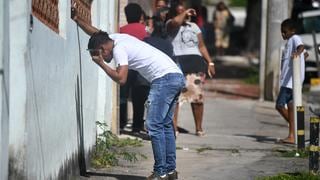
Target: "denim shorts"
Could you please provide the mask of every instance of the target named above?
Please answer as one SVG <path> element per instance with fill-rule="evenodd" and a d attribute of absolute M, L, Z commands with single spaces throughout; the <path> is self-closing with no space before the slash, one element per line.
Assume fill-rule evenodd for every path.
<path fill-rule="evenodd" d="M 285 87 L 281 87 L 280 90 L 276 103 L 277 106 L 281 107 L 285 107 L 285 105 L 286 105 L 293 100 L 293 93 L 292 89 Z"/>

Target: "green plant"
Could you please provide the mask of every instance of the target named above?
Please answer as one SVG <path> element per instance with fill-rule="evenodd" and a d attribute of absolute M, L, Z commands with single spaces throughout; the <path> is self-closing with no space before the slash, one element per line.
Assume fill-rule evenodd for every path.
<path fill-rule="evenodd" d="M 274 151 L 280 153 L 280 156 L 283 157 L 292 157 L 307 158 L 309 156 L 309 152 L 308 148 L 304 148 L 306 149 L 296 150 L 276 150 Z"/>
<path fill-rule="evenodd" d="M 233 154 L 238 153 L 239 153 L 241 152 L 237 149 L 233 149 L 232 148 L 231 153 L 235 153 Z"/>
<path fill-rule="evenodd" d="M 273 176 L 261 177 L 256 178 L 256 180 L 320 180 L 320 176 L 319 175 L 315 175 L 307 172 L 298 172 L 294 173 L 281 173 L 277 175 Z"/>
<path fill-rule="evenodd" d="M 249 68 L 247 74 L 248 72 L 248 75 L 244 80 L 245 83 L 250 84 L 258 84 L 259 82 L 259 69 L 254 67 L 250 67 L 252 68 Z"/>
<path fill-rule="evenodd" d="M 121 139 L 114 135 L 107 129 L 107 125 L 105 123 L 97 122 L 96 121 L 97 126 L 102 130 L 101 134 L 97 135 L 96 145 L 93 153 L 92 160 L 92 165 L 97 168 L 108 167 L 114 166 L 118 165 L 120 159 L 122 159 L 131 162 L 136 162 L 138 159 L 138 157 L 146 158 L 146 156 L 142 154 L 128 151 L 126 147 L 139 147 L 143 146 L 142 141 L 137 139 L 132 139 L 128 138 L 124 139 Z"/>
<path fill-rule="evenodd" d="M 247 0 L 230 0 L 230 4 L 228 5 L 232 6 L 241 7 L 246 7 L 247 5 Z"/>

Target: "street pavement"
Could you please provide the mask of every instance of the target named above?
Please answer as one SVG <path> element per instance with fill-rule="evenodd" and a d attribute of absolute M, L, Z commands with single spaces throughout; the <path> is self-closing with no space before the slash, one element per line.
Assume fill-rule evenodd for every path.
<path fill-rule="evenodd" d="M 288 125 L 274 109 L 274 103 L 265 101 L 262 102 L 257 99 L 258 95 L 257 86 L 246 85 L 237 79 L 226 79 L 221 78 L 213 80 L 208 80 L 206 85 L 204 121 L 203 126 L 206 133 L 204 137 L 195 136 L 194 123 L 191 109 L 189 104 L 184 104 L 181 108 L 178 122 L 179 126 L 184 131 L 177 136 L 177 169 L 179 172 L 179 179 L 186 180 L 249 180 L 264 176 L 273 175 L 280 173 L 287 172 L 308 171 L 308 159 L 295 157 L 287 158 L 281 156 L 279 152 L 282 151 L 295 149 L 294 145 L 276 143 L 277 139 L 286 137 L 288 132 Z M 141 180 L 151 173 L 153 164 L 153 159 L 150 141 L 143 141 L 145 146 L 133 149 L 149 157 L 134 163 L 120 162 L 120 166 L 106 169 L 90 169 L 90 177 L 81 179 L 99 180 L 102 179 L 137 180 Z M 306 140 L 309 136 L 308 131 L 308 126 L 310 114 L 306 107 Z"/>
<path fill-rule="evenodd" d="M 194 125 L 190 106 L 186 104 L 182 106 L 179 119 L 179 126 L 189 132 L 187 133 L 180 133 L 177 138 L 177 169 L 179 172 L 179 179 L 188 180 L 241 180 L 254 179 L 261 176 L 274 175 L 283 172 L 292 172 L 308 170 L 308 163 L 307 159 L 295 158 L 288 158 L 280 157 L 277 150 L 289 150 L 294 148 L 294 146 L 275 143 L 276 139 L 286 137 L 288 129 L 287 125 L 283 119 L 275 112 L 273 103 L 267 102 L 260 102 L 253 99 L 228 97 L 212 92 L 207 92 L 205 104 L 204 123 L 204 128 L 207 134 L 203 137 L 198 137 L 194 135 Z M 152 170 L 153 161 L 150 141 L 144 141 L 144 146 L 138 150 L 149 158 L 134 163 L 122 162 L 121 166 L 102 170 L 94 170 L 96 176 L 92 176 L 88 179 L 126 179 L 130 180 L 141 179 L 149 174 Z"/>

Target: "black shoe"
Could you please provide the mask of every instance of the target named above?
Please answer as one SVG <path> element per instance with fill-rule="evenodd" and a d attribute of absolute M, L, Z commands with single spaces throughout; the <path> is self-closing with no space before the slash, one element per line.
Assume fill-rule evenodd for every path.
<path fill-rule="evenodd" d="M 162 177 L 158 175 L 154 172 L 153 171 L 151 175 L 147 177 L 147 180 L 168 180 L 168 175 L 165 175 Z"/>
<path fill-rule="evenodd" d="M 168 173 L 168 180 L 174 180 L 178 179 L 178 173 L 175 169 L 174 171 Z"/>

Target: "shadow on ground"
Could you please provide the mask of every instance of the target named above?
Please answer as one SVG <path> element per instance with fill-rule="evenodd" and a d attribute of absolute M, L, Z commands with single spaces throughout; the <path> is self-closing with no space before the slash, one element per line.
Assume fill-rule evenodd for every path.
<path fill-rule="evenodd" d="M 254 135 L 246 134 L 235 134 L 234 136 L 248 137 L 256 139 L 257 142 L 268 143 L 275 143 L 277 142 L 277 138 L 265 136 Z"/>
<path fill-rule="evenodd" d="M 150 138 L 148 134 L 146 133 L 148 132 L 133 132 L 130 130 L 121 130 L 120 133 L 121 134 L 127 135 L 139 138 L 145 140 L 150 140 Z M 178 129 L 179 133 L 185 134 L 189 134 L 190 132 L 186 129 L 182 127 L 179 127 L 178 125 Z"/>
<path fill-rule="evenodd" d="M 139 138 L 145 140 L 150 140 L 150 138 L 148 134 L 146 133 L 148 132 L 133 132 L 130 130 L 131 131 L 125 130 L 121 130 L 120 133 L 121 134 L 127 135 Z"/>
<path fill-rule="evenodd" d="M 280 139 L 278 138 L 266 136 L 253 135 L 247 134 L 235 134 L 234 136 L 248 137 L 256 139 L 257 142 L 264 143 L 273 144 L 277 144 L 289 147 L 294 147 L 295 145 L 293 144 L 279 141 Z"/>
<path fill-rule="evenodd" d="M 189 134 L 190 132 L 186 129 L 178 126 L 178 129 L 179 133 L 185 134 Z"/>
<path fill-rule="evenodd" d="M 87 172 L 87 175 L 92 176 L 108 177 L 116 178 L 118 180 L 145 180 L 146 178 L 147 177 L 139 176 L 131 175 L 113 174 L 107 173 L 91 172 Z"/>

